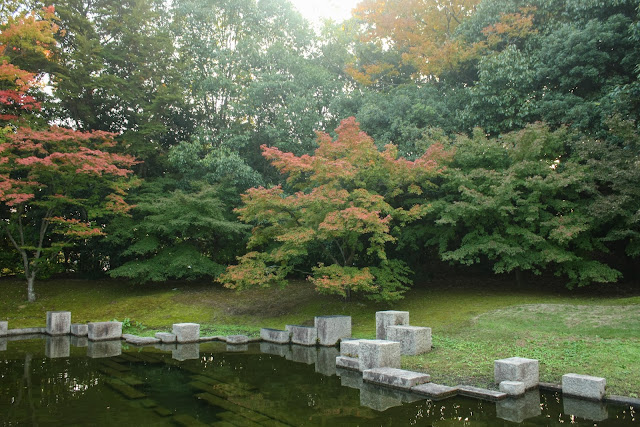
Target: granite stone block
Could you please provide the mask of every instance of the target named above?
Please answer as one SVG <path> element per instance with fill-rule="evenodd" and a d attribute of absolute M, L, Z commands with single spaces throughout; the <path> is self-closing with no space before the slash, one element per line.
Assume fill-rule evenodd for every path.
<path fill-rule="evenodd" d="M 282 344 L 288 344 L 291 340 L 291 332 L 286 330 L 280 330 L 268 328 L 262 328 L 260 331 L 260 337 L 265 341 L 273 343 Z"/>
<path fill-rule="evenodd" d="M 401 346 L 401 353 L 404 355 L 417 355 L 425 353 L 431 350 L 432 346 L 431 328 L 405 325 L 407 326 L 399 326 L 391 325 L 386 328 L 388 340 L 400 342 Z"/>
<path fill-rule="evenodd" d="M 6 336 L 8 332 L 8 321 L 0 321 L 0 337 Z"/>
<path fill-rule="evenodd" d="M 110 321 L 112 322 L 93 322 L 88 324 L 88 340 L 93 341 L 114 340 L 122 338 L 122 322 Z"/>
<path fill-rule="evenodd" d="M 193 343 L 199 341 L 200 329 L 200 325 L 195 323 L 180 323 L 176 324 L 173 324 L 172 331 L 175 336 L 178 343 Z"/>
<path fill-rule="evenodd" d="M 359 343 L 363 340 L 357 339 L 353 339 L 351 340 L 342 340 L 340 343 L 340 354 L 344 356 L 353 357 L 358 357 L 359 353 Z"/>
<path fill-rule="evenodd" d="M 71 313 L 67 311 L 46 311 L 46 333 L 53 336 L 60 335 L 66 335 L 70 333 L 71 321 Z"/>
<path fill-rule="evenodd" d="M 241 345 L 248 344 L 249 340 L 249 338 L 245 335 L 231 335 L 226 337 L 227 339 L 227 344 L 234 345 Z"/>
<path fill-rule="evenodd" d="M 359 371 L 360 370 L 360 366 L 359 359 L 346 356 L 339 356 L 337 357 L 336 358 L 336 367 L 341 368 Z"/>
<path fill-rule="evenodd" d="M 426 396 L 433 400 L 442 400 L 456 395 L 458 391 L 456 387 L 451 387 L 443 385 L 432 383 L 427 383 L 418 385 L 411 388 L 411 391 L 418 394 Z"/>
<path fill-rule="evenodd" d="M 151 337 L 129 336 L 131 337 L 127 337 L 126 341 L 127 343 L 139 346 L 153 345 L 156 344 L 161 343 L 161 340 L 157 338 Z"/>
<path fill-rule="evenodd" d="M 430 382 L 430 375 L 394 368 L 388 368 L 376 368 L 363 371 L 363 377 L 364 381 L 385 385 L 392 387 L 404 389 L 410 389 L 411 387 Z"/>
<path fill-rule="evenodd" d="M 605 394 L 606 382 L 605 378 L 570 373 L 562 376 L 562 391 L 563 395 L 573 396 L 593 400 L 602 400 Z"/>
<path fill-rule="evenodd" d="M 296 344 L 310 346 L 315 346 L 317 343 L 317 328 L 313 327 L 304 326 L 296 325 L 286 325 L 286 330 L 291 333 L 291 343 Z"/>
<path fill-rule="evenodd" d="M 86 324 L 78 324 L 74 323 L 70 325 L 70 333 L 75 336 L 78 337 L 87 337 L 88 335 L 88 325 Z"/>
<path fill-rule="evenodd" d="M 538 387 L 539 381 L 539 367 L 538 360 L 515 357 L 503 359 L 494 361 L 494 373 L 495 383 L 498 384 L 504 381 L 516 381 L 524 383 L 526 390 L 537 387 Z"/>
<path fill-rule="evenodd" d="M 362 340 L 359 344 L 359 370 L 364 371 L 370 369 L 386 367 L 391 368 L 400 368 L 401 358 L 400 343 L 386 340 Z"/>
<path fill-rule="evenodd" d="M 318 316 L 314 318 L 314 323 L 317 333 L 318 343 L 323 346 L 334 346 L 342 339 L 351 337 L 352 329 L 352 321 L 350 316 Z"/>
<path fill-rule="evenodd" d="M 405 311 L 399 311 L 389 310 L 387 311 L 382 311 L 376 312 L 376 339 L 381 340 L 387 340 L 387 326 L 404 325 L 409 325 L 409 312 Z"/>
<path fill-rule="evenodd" d="M 472 386 L 462 385 L 457 386 L 459 396 L 460 395 L 471 397 L 483 400 L 494 401 L 498 401 L 506 398 L 507 394 L 499 391 L 491 390 Z"/>
<path fill-rule="evenodd" d="M 510 396 L 521 396 L 525 394 L 525 386 L 523 382 L 517 381 L 502 381 L 499 385 L 499 390 L 505 393 Z"/>
<path fill-rule="evenodd" d="M 164 332 L 156 332 L 155 337 L 159 339 L 162 343 L 167 344 L 172 343 L 176 343 L 177 341 L 176 335 L 172 333 Z"/>

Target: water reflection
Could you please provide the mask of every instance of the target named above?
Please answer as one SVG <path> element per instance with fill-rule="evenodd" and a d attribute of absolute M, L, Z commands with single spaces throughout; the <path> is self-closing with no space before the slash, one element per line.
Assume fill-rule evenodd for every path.
<path fill-rule="evenodd" d="M 540 394 L 538 390 L 529 390 L 524 396 L 516 398 L 508 398 L 496 403 L 496 415 L 498 418 L 517 423 L 521 423 L 526 419 L 539 416 L 542 412 L 540 404 Z"/>
<path fill-rule="evenodd" d="M 69 336 L 47 336 L 45 344 L 45 356 L 49 358 L 67 358 L 70 356 L 71 340 Z"/>
<path fill-rule="evenodd" d="M 66 342 L 42 338 L 23 343 L 9 342 L 8 350 L 0 353 L 0 425 L 118 425 L 191 425 L 223 423 L 238 425 L 367 425 L 378 426 L 435 425 L 504 426 L 518 424 L 537 426 L 568 424 L 581 426 L 640 425 L 629 410 L 562 398 L 560 394 L 529 392 L 524 397 L 494 403 L 459 397 L 436 402 L 408 393 L 363 382 L 359 372 L 335 368 L 336 348 L 273 345 L 268 343 L 251 344 L 241 352 L 228 352 L 225 343 L 185 344 L 123 349 L 119 341 L 90 343 L 86 350 Z M 104 356 L 116 352 L 114 358 Z M 91 352 L 94 358 L 84 357 Z"/>
<path fill-rule="evenodd" d="M 596 402 L 573 398 L 566 396 L 563 399 L 563 409 L 564 413 L 570 415 L 584 419 L 598 422 L 606 420 L 608 417 L 608 412 L 606 406 L 601 402 Z"/>

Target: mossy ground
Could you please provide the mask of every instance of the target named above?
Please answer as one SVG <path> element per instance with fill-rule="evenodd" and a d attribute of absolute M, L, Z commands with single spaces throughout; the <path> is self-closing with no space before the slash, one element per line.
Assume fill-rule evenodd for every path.
<path fill-rule="evenodd" d="M 257 336 L 261 327 L 284 328 L 285 324 L 312 324 L 315 315 L 343 314 L 352 316 L 354 337 L 370 338 L 375 336 L 375 311 L 387 309 L 410 311 L 411 325 L 430 326 L 433 330 L 434 349 L 425 355 L 403 358 L 403 368 L 428 372 L 433 381 L 450 385 L 461 383 L 493 388 L 493 360 L 513 356 L 530 357 L 540 360 L 541 381 L 559 383 L 563 374 L 572 372 L 606 377 L 609 393 L 637 397 L 640 392 L 640 295 L 640 288 L 626 288 L 626 295 L 610 289 L 603 293 L 592 291 L 569 292 L 560 288 L 542 289 L 534 284 L 528 288 L 512 288 L 508 282 L 458 278 L 454 280 L 436 280 L 410 291 L 403 300 L 392 305 L 385 305 L 364 301 L 345 302 L 338 297 L 317 295 L 306 282 L 292 282 L 286 289 L 258 289 L 237 293 L 209 283 L 187 283 L 181 282 L 140 286 L 114 280 L 50 280 L 36 283 L 38 302 L 27 304 L 24 281 L 10 279 L 0 280 L 0 318 L 8 320 L 10 328 L 44 326 L 46 311 L 61 310 L 71 311 L 73 323 L 119 319 L 125 322 L 126 332 L 151 336 L 157 331 L 168 331 L 175 322 L 200 322 L 202 335 L 225 335 L 241 333 Z"/>

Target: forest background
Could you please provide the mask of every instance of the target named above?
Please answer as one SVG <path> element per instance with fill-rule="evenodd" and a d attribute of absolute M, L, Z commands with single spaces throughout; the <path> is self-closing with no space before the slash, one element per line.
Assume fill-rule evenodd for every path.
<path fill-rule="evenodd" d="M 427 287 L 430 276 L 471 271 L 477 275 L 513 274 L 516 283 L 525 275 L 555 275 L 563 286 L 638 280 L 640 247 L 640 184 L 638 120 L 640 112 L 640 2 L 636 0 L 554 0 L 362 1 L 350 20 L 339 24 L 328 22 L 317 32 L 284 0 L 83 1 L 64 0 L 57 2 L 4 1 L 0 9 L 0 121 L 0 275 L 25 275 L 29 300 L 35 300 L 34 280 L 64 273 L 85 277 L 123 277 L 137 282 L 212 279 L 233 288 L 284 285 L 292 278 L 307 278 L 319 292 L 391 301 L 399 298 L 411 283 Z"/>

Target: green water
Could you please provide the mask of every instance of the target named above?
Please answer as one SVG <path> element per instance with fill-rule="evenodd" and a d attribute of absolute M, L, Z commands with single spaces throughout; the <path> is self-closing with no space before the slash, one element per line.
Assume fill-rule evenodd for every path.
<path fill-rule="evenodd" d="M 335 369 L 336 349 L 321 349 L 258 344 L 228 350 L 223 343 L 207 343 L 182 347 L 178 350 L 171 348 L 137 347 L 117 344 L 117 348 L 88 348 L 86 341 L 65 339 L 49 341 L 42 337 L 0 344 L 0 375 L 0 426 L 36 426 L 162 426 L 166 425 L 271 426 L 409 426 L 510 426 L 518 424 L 532 426 L 576 425 L 581 426 L 640 425 L 636 415 L 630 407 L 608 406 L 578 401 L 564 401 L 555 393 L 529 393 L 525 398 L 496 403 L 466 398 L 456 398 L 435 402 L 412 395 L 363 383 L 360 374 Z M 122 353 L 111 357 L 99 357 L 101 352 Z"/>

